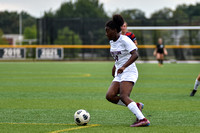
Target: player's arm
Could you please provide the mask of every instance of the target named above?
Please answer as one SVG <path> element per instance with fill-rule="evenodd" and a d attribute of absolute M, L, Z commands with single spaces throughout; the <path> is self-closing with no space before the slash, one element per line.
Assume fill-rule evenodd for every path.
<path fill-rule="evenodd" d="M 112 69 L 112 76 L 115 77 L 115 71 L 116 69 L 115 64 Z"/>
<path fill-rule="evenodd" d="M 130 36 L 133 41 L 137 47 L 137 45 L 138 45 L 135 34 L 133 33 L 131 33 L 131 36 Z"/>
<path fill-rule="evenodd" d="M 156 47 L 153 53 L 154 56 L 156 56 L 157 51 L 157 47 Z"/>
<path fill-rule="evenodd" d="M 164 49 L 164 55 L 168 55 L 168 53 L 165 47 Z"/>
<path fill-rule="evenodd" d="M 130 52 L 131 56 L 127 62 L 120 68 L 118 69 L 117 74 L 122 73 L 126 67 L 127 67 L 137 60 L 138 56 L 138 54 L 136 50 L 134 50 Z"/>

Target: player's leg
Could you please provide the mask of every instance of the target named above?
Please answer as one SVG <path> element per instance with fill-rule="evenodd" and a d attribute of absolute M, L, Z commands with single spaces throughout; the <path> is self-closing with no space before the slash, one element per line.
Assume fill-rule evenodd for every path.
<path fill-rule="evenodd" d="M 194 87 L 192 92 L 191 92 L 190 96 L 194 96 L 197 91 L 197 89 L 200 84 L 200 73 L 195 81 Z"/>
<path fill-rule="evenodd" d="M 161 54 L 159 53 L 156 54 L 156 59 L 157 59 L 159 66 L 161 63 Z"/>
<path fill-rule="evenodd" d="M 120 99 L 119 95 L 118 97 L 119 92 L 120 84 L 119 82 L 113 81 L 110 86 L 107 92 L 106 97 L 107 100 L 115 104 L 122 105 L 122 106 L 126 106 Z"/>
<path fill-rule="evenodd" d="M 198 81 L 200 81 L 200 73 L 197 78 Z"/>
<path fill-rule="evenodd" d="M 164 55 L 162 52 L 160 55 L 160 64 L 163 65 Z"/>
<path fill-rule="evenodd" d="M 130 98 L 130 94 L 132 90 L 134 83 L 132 82 L 126 81 L 122 81 L 120 84 L 120 98 L 127 107 L 135 114 L 138 119 L 143 119 L 144 117 L 140 110 L 139 109 L 136 103 L 131 99 Z M 133 104 L 133 108 L 132 111 L 129 107 L 129 104 L 132 108 L 131 104 L 132 106 Z"/>
<path fill-rule="evenodd" d="M 150 122 L 146 119 L 140 110 L 135 102 L 129 97 L 133 87 L 134 83 L 132 82 L 126 81 L 122 81 L 120 84 L 120 98 L 123 102 L 139 120 L 137 123 L 132 124 L 134 125 L 130 125 L 134 127 L 137 126 L 149 126 Z"/>

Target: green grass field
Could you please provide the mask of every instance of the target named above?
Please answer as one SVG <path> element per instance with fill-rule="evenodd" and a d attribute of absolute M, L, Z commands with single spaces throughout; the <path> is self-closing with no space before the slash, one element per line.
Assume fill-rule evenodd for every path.
<path fill-rule="evenodd" d="M 172 132 L 200 132 L 200 92 L 193 97 L 188 97 L 193 87 L 195 79 L 200 71 L 200 64 L 165 64 L 164 67 L 160 67 L 156 64 L 137 64 L 139 72 L 139 79 L 132 92 L 131 98 L 137 102 L 142 102 L 145 104 L 143 112 L 145 116 L 149 119 L 151 123 L 150 127 L 138 128 L 132 128 L 128 126 L 135 121 L 135 116 L 125 107 L 115 105 L 106 101 L 105 95 L 112 80 L 111 73 L 113 62 L 0 62 L 0 133 L 44 133 L 77 132 L 93 133 L 98 131 L 99 133 L 106 132 L 120 133 L 131 132 L 165 133 Z M 91 114 L 91 120 L 88 126 L 75 126 L 73 116 L 77 109 L 85 109 Z"/>

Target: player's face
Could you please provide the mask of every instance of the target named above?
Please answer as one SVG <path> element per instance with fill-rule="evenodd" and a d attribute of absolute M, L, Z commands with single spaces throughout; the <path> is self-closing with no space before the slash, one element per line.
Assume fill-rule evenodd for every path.
<path fill-rule="evenodd" d="M 125 33 L 127 29 L 127 26 L 125 22 L 121 27 L 122 32 Z"/>
<path fill-rule="evenodd" d="M 159 39 L 158 42 L 160 44 L 162 44 L 162 39 Z"/>
<path fill-rule="evenodd" d="M 106 35 L 107 36 L 109 40 L 114 40 L 115 39 L 117 34 L 116 29 L 112 29 L 108 27 L 105 27 Z"/>

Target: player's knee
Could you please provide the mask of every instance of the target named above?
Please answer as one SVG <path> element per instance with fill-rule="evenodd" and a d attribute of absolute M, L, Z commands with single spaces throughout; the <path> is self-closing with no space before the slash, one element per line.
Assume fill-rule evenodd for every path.
<path fill-rule="evenodd" d="M 110 94 L 108 93 L 106 94 L 106 98 L 108 101 L 112 101 L 112 97 L 114 97 Z"/>

